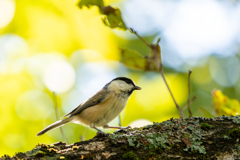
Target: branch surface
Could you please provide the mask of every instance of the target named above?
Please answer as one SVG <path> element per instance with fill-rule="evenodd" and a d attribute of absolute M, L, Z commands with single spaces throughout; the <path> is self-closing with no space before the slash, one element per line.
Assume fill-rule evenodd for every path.
<path fill-rule="evenodd" d="M 25 159 L 29 160 L 36 159 L 97 159 L 109 159 L 113 160 L 118 159 L 184 159 L 215 159 L 240 158 L 240 144 L 239 140 L 240 136 L 240 116 L 223 116 L 221 117 L 209 118 L 195 117 L 183 119 L 172 119 L 159 123 L 138 128 L 123 130 L 104 136 L 97 135 L 92 139 L 75 143 L 67 146 L 66 143 L 58 142 L 50 145 L 44 144 L 39 144 L 33 149 L 24 153 L 17 153 L 13 158 L 6 155 L 1 158 L 0 159 Z"/>

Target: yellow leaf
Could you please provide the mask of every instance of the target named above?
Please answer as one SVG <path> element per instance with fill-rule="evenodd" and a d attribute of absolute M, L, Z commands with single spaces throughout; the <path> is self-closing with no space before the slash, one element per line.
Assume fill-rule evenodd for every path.
<path fill-rule="evenodd" d="M 137 51 L 128 49 L 121 49 L 122 57 L 122 58 L 121 62 L 125 65 L 130 68 L 135 69 L 145 70 L 145 67 L 146 61 Z"/>
<path fill-rule="evenodd" d="M 238 115 L 238 114 L 240 111 L 240 105 L 239 101 L 235 99 L 231 99 L 226 96 L 219 90 L 213 90 L 212 94 L 213 96 L 213 101 L 215 110 L 218 116 L 226 115 L 227 116 L 234 115 Z"/>

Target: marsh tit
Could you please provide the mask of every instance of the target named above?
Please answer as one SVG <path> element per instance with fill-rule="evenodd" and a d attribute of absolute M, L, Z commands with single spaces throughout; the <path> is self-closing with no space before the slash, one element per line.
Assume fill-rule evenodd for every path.
<path fill-rule="evenodd" d="M 36 135 L 39 136 L 53 129 L 61 126 L 69 122 L 79 123 L 90 127 L 96 129 L 100 133 L 104 133 L 96 127 L 111 128 L 121 129 L 124 127 L 117 127 L 109 126 L 108 123 L 112 121 L 116 117 L 120 114 L 120 113 L 125 107 L 127 103 L 128 99 L 134 90 L 141 90 L 141 88 L 135 85 L 135 84 L 131 79 L 124 77 L 119 77 L 114 79 L 108 83 L 99 91 L 90 98 L 83 102 L 77 107 L 69 113 L 65 115 L 58 121 L 52 124 L 41 131 Z"/>

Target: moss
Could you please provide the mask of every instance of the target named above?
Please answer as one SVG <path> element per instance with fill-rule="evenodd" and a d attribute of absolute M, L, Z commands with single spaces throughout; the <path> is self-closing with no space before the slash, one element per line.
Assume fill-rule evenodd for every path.
<path fill-rule="evenodd" d="M 233 129 L 229 131 L 229 136 L 233 138 L 237 138 L 240 137 L 240 129 L 236 128 Z"/>
<path fill-rule="evenodd" d="M 123 145 L 122 147 L 121 145 L 121 150 L 123 151 L 127 151 L 128 149 L 127 145 Z"/>
<path fill-rule="evenodd" d="M 25 154 L 21 152 L 17 152 L 15 155 L 16 157 L 21 158 L 25 157 Z"/>
<path fill-rule="evenodd" d="M 84 159 L 89 160 L 95 159 L 94 155 L 93 155 L 90 153 L 89 153 L 85 155 Z"/>
<path fill-rule="evenodd" d="M 72 150 L 78 150 L 80 148 L 77 146 L 72 146 Z"/>
<path fill-rule="evenodd" d="M 66 159 L 64 156 L 60 156 L 59 159 Z"/>
<path fill-rule="evenodd" d="M 147 155 L 148 158 L 152 158 L 156 157 L 156 153 L 150 151 Z"/>
<path fill-rule="evenodd" d="M 43 157 L 46 153 L 42 151 L 38 151 L 38 152 L 34 154 L 34 156 L 39 157 Z"/>
<path fill-rule="evenodd" d="M 205 155 L 201 155 L 197 157 L 197 160 L 206 160 L 207 159 Z"/>
<path fill-rule="evenodd" d="M 211 129 L 212 127 L 207 123 L 201 123 L 201 129 L 202 129 L 206 131 Z"/>
<path fill-rule="evenodd" d="M 53 156 L 52 155 L 56 154 L 58 150 L 54 149 L 55 148 L 51 148 L 47 150 L 47 152 L 48 150 L 47 155 Z"/>
<path fill-rule="evenodd" d="M 125 153 L 122 157 L 123 159 L 128 160 L 137 160 L 138 158 L 136 154 L 132 151 L 131 151 L 127 153 Z"/>
<path fill-rule="evenodd" d="M 159 154 L 160 154 L 164 151 L 159 147 L 157 148 L 156 148 L 155 152 Z"/>
<path fill-rule="evenodd" d="M 37 147 L 45 148 L 49 148 L 47 147 L 49 146 L 43 143 L 39 143 L 38 142 Z"/>
<path fill-rule="evenodd" d="M 55 146 L 52 144 L 50 144 L 49 147 L 52 148 Z"/>
<path fill-rule="evenodd" d="M 1 157 L 0 158 L 7 159 L 11 158 L 9 155 L 5 154 Z"/>

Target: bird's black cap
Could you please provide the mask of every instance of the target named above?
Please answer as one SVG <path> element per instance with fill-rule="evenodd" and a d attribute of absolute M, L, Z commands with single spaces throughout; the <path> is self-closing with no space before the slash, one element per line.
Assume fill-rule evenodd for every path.
<path fill-rule="evenodd" d="M 111 81 L 120 80 L 121 80 L 129 84 L 133 84 L 131 85 L 135 86 L 135 84 L 131 79 L 124 77 L 118 77 L 114 79 Z"/>

